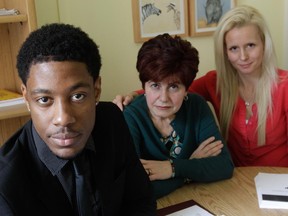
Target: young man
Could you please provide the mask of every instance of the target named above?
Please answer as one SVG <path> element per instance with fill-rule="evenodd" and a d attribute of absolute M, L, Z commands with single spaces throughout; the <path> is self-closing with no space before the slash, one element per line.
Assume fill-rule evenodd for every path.
<path fill-rule="evenodd" d="M 156 203 L 153 199 L 150 183 L 148 177 L 135 152 L 127 126 L 120 110 L 111 103 L 99 102 L 101 87 L 101 78 L 99 74 L 101 66 L 101 59 L 97 45 L 80 29 L 67 24 L 49 24 L 31 33 L 20 49 L 17 59 L 17 68 L 21 79 L 23 83 L 21 87 L 27 106 L 31 113 L 31 120 L 5 143 L 0 151 L 0 209 L 1 215 L 68 215 L 99 215 L 103 216 L 124 215 L 155 215 Z M 78 199 L 80 187 L 77 182 L 79 178 L 84 178 L 84 188 L 87 196 Z M 85 207 L 81 206 L 84 199 L 88 199 L 84 202 Z M 78 178 L 78 170 L 82 175 Z"/>

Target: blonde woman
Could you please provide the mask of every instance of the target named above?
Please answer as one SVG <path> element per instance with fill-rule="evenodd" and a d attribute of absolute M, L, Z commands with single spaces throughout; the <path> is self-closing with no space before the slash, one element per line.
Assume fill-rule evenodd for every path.
<path fill-rule="evenodd" d="M 283 166 L 288 167 L 288 80 L 288 72 L 277 68 L 276 60 L 273 43 L 266 23 L 263 17 L 255 8 L 243 5 L 233 8 L 224 15 L 220 21 L 214 35 L 216 70 L 209 72 L 201 78 L 197 79 L 190 85 L 189 92 L 196 92 L 212 103 L 219 121 L 222 134 L 226 138 L 228 147 L 236 166 Z M 113 102 L 121 107 L 131 100 L 133 94 L 123 97 L 118 95 Z"/>
<path fill-rule="evenodd" d="M 277 69 L 276 60 L 273 44 L 267 25 L 261 14 L 254 8 L 247 6 L 240 6 L 231 10 L 224 15 L 219 24 L 214 36 L 216 71 L 209 72 L 203 77 L 194 82 L 189 90 L 199 93 L 212 103 L 218 115 L 221 129 L 223 135 L 228 141 L 228 147 L 231 153 L 236 166 L 288 166 L 288 137 L 287 132 L 288 90 L 287 71 Z"/>

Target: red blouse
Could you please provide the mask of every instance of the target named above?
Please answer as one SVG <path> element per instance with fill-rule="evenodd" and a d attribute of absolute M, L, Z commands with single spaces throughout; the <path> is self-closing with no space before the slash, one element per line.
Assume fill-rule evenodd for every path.
<path fill-rule="evenodd" d="M 257 125 L 257 105 L 253 104 L 252 108 L 253 114 L 246 125 L 246 110 L 245 103 L 239 96 L 237 103 L 235 112 L 232 118 L 231 126 L 229 129 L 229 135 L 227 143 L 229 149 L 234 162 L 236 166 L 284 166 L 288 167 L 288 77 L 287 79 L 288 71 L 278 70 L 281 82 L 279 82 L 277 90 L 273 93 L 273 115 L 268 117 L 266 128 L 266 143 L 262 146 L 257 146 L 257 133 L 256 129 Z M 205 75 L 195 80 L 189 88 L 189 92 L 195 92 L 203 96 L 207 101 L 211 102 L 219 119 L 220 100 L 216 93 L 216 71 L 210 71 Z"/>

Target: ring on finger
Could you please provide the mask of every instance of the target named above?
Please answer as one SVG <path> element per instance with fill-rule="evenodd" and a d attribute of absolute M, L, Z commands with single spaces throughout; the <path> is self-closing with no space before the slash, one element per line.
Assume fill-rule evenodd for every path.
<path fill-rule="evenodd" d="M 147 169 L 148 176 L 149 175 L 153 174 L 151 173 L 153 172 L 149 169 Z"/>
<path fill-rule="evenodd" d="M 148 177 L 150 174 L 150 170 L 148 169 L 146 170 Z"/>

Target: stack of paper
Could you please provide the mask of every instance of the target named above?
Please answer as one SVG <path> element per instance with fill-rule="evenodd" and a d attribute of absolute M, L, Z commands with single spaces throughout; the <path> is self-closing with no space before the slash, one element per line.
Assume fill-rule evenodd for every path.
<path fill-rule="evenodd" d="M 19 13 L 20 12 L 16 9 L 12 9 L 8 10 L 4 8 L 3 8 L 1 9 L 0 10 L 0 16 L 13 15 L 18 15 Z"/>
<path fill-rule="evenodd" d="M 288 174 L 276 174 L 264 173 L 260 173 L 254 178 L 255 182 L 257 193 L 259 205 L 260 208 L 287 209 L 288 209 Z"/>

